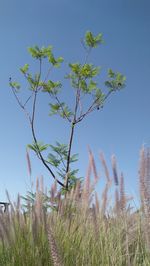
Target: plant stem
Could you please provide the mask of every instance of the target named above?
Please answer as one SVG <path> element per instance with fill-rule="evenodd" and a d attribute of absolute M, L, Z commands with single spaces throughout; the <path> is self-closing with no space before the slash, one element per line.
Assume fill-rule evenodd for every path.
<path fill-rule="evenodd" d="M 55 174 L 53 172 L 47 164 L 42 155 L 38 147 L 38 143 L 36 137 L 34 127 L 34 122 L 35 116 L 36 104 L 38 89 L 40 79 L 41 75 L 41 59 L 40 61 L 40 70 L 39 79 L 37 83 L 37 86 L 35 87 L 34 96 L 33 104 L 32 115 L 32 119 L 30 120 L 32 133 L 34 141 L 37 147 L 39 156 L 41 160 L 44 165 L 48 170 L 52 176 L 57 182 L 57 183 L 63 187 L 64 187 L 64 184 L 56 178 Z"/>
<path fill-rule="evenodd" d="M 72 145 L 74 133 L 74 129 L 75 123 L 74 121 L 72 122 L 71 131 L 69 143 L 69 147 L 67 159 L 66 175 L 65 186 L 66 190 L 68 190 L 69 175 L 68 177 L 70 162 L 70 158 Z"/>

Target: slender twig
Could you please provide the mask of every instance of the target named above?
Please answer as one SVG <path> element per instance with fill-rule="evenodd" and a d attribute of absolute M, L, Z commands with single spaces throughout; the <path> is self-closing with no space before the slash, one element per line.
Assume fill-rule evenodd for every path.
<path fill-rule="evenodd" d="M 23 106 L 25 107 L 26 105 L 32 97 L 34 95 L 33 91 L 32 94 L 28 97 Z"/>
<path fill-rule="evenodd" d="M 92 49 L 92 47 L 90 47 L 87 51 L 87 52 L 84 65 L 87 64 L 88 60 L 89 57 Z"/>
<path fill-rule="evenodd" d="M 63 107 L 57 96 L 55 96 L 55 98 L 58 103 L 59 104 L 62 111 L 67 120 L 71 123 L 71 119 L 67 116 Z"/>
<path fill-rule="evenodd" d="M 29 120 L 30 122 L 31 118 L 30 115 L 24 106 L 21 102 L 19 98 L 16 93 L 14 88 L 12 88 L 12 93 L 13 91 L 14 97 L 15 97 L 17 102 L 18 102 L 18 106 L 19 105 L 22 110 L 23 108 L 23 110 L 25 114 Z"/>
<path fill-rule="evenodd" d="M 24 107 L 16 93 L 14 88 L 12 87 L 11 86 L 12 90 L 12 91 L 19 105 L 23 110 L 24 108 Z"/>
<path fill-rule="evenodd" d="M 51 70 L 53 69 L 53 64 L 49 69 L 46 76 L 45 77 L 44 81 L 43 82 L 44 84 L 47 80 Z M 42 85 L 40 86 L 38 86 L 38 91 L 40 91 L 42 87 Z"/>
<path fill-rule="evenodd" d="M 84 117 L 93 111 L 97 108 L 96 104 L 98 100 L 99 99 L 95 99 L 90 107 L 88 108 L 86 112 L 79 117 L 78 118 L 76 122 L 77 123 L 82 121 Z M 105 96 L 103 100 L 103 102 L 106 101 L 107 97 L 108 98 L 112 91 L 109 91 Z M 99 108 L 102 108 L 103 107 L 103 103 L 101 107 L 100 105 Z"/>
<path fill-rule="evenodd" d="M 23 105 L 24 108 L 28 102 L 32 97 L 34 93 L 32 91 L 32 93 L 27 99 Z M 24 76 L 27 81 L 28 81 L 28 74 L 27 73 L 23 73 Z"/>
<path fill-rule="evenodd" d="M 80 112 L 80 117 L 83 113 L 83 109 L 81 99 L 81 98 L 80 96 L 79 102 Z"/>
<path fill-rule="evenodd" d="M 81 43 L 86 52 L 86 54 L 85 63 L 83 64 L 86 64 L 88 60 L 88 58 L 91 52 L 92 48 L 93 47 L 87 48 L 86 46 L 83 39 L 81 39 Z"/>
<path fill-rule="evenodd" d="M 53 69 L 53 64 L 49 69 L 46 76 L 45 75 L 44 84 L 46 82 L 52 69 Z"/>

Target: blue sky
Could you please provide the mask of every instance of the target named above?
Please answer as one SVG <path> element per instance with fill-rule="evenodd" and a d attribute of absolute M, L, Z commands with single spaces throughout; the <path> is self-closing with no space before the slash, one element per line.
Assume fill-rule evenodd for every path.
<path fill-rule="evenodd" d="M 0 31 L 1 35 L 0 48 L 1 69 L 0 88 L 0 113 L 1 133 L 0 144 L 1 150 L 0 154 L 1 172 L 0 200 L 5 200 L 5 188 L 13 198 L 18 193 L 23 194 L 29 189 L 30 181 L 27 168 L 26 155 L 26 145 L 32 142 L 32 136 L 28 122 L 24 114 L 19 108 L 13 96 L 8 84 L 10 76 L 21 83 L 25 88 L 25 83 L 18 68 L 29 62 L 34 72 L 37 64 L 32 60 L 27 51 L 27 47 L 37 44 L 41 46 L 53 45 L 55 56 L 63 56 L 65 60 L 61 68 L 52 73 L 51 79 L 63 81 L 64 87 L 63 98 L 70 103 L 69 84 L 62 78 L 68 70 L 67 66 L 69 62 L 84 62 L 85 52 L 81 44 L 81 39 L 88 29 L 95 34 L 102 33 L 106 43 L 91 53 L 90 62 L 102 67 L 102 74 L 99 78 L 100 87 L 103 88 L 103 81 L 108 68 L 121 72 L 127 77 L 126 88 L 118 93 L 112 95 L 106 103 L 102 111 L 93 113 L 77 126 L 72 152 L 79 153 L 79 161 L 76 166 L 80 168 L 80 175 L 85 175 L 88 163 L 87 144 L 91 147 L 96 161 L 98 172 L 101 172 L 101 180 L 105 179 L 99 159 L 99 152 L 102 151 L 111 170 L 111 155 L 116 154 L 119 172 L 123 172 L 125 179 L 126 189 L 128 193 L 138 197 L 138 182 L 139 152 L 143 142 L 148 147 L 150 143 L 149 102 L 150 96 L 149 82 L 150 70 L 150 14 L 150 2 L 146 0 L 92 0 L 75 0 L 45 0 L 37 1 L 30 0 L 22 1 L 16 0 L 10 1 L 0 1 Z M 67 123 L 56 118 L 50 118 L 48 114 L 49 110 L 47 96 L 42 96 L 39 100 L 39 105 L 36 118 L 36 127 L 39 140 L 53 144 L 57 140 L 66 144 L 69 135 Z M 33 180 L 43 175 L 45 183 L 49 188 L 52 180 L 47 171 L 33 154 L 31 154 Z M 99 181 L 98 187 L 100 191 L 103 181 Z"/>

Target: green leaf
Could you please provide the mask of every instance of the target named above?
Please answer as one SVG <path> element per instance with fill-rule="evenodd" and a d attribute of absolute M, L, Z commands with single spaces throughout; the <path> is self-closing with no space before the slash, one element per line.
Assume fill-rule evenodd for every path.
<path fill-rule="evenodd" d="M 37 151 L 37 147 L 35 147 L 35 145 L 28 144 L 27 147 L 32 150 L 36 152 Z"/>
<path fill-rule="evenodd" d="M 105 96 L 104 92 L 103 94 L 100 88 L 99 90 L 97 87 L 95 94 L 96 102 L 97 107 L 98 106 L 103 105 L 104 100 Z"/>
<path fill-rule="evenodd" d="M 103 44 L 104 42 L 103 38 L 103 34 L 101 33 L 99 33 L 96 37 L 95 35 L 94 41 L 95 39 L 95 44 L 96 46 L 95 47 L 99 45 L 97 44 Z"/>
<path fill-rule="evenodd" d="M 105 84 L 109 89 L 109 90 L 114 91 L 119 90 L 125 87 L 125 85 L 126 77 L 119 72 L 114 72 L 110 69 L 109 68 L 108 73 L 109 80 L 106 81 Z"/>
<path fill-rule="evenodd" d="M 57 60 L 58 63 L 62 63 L 64 61 L 63 57 L 59 57 Z"/>
<path fill-rule="evenodd" d="M 50 145 L 50 146 L 54 152 L 55 152 L 60 155 L 61 154 L 64 160 L 65 159 L 67 158 L 68 150 L 68 145 L 64 144 L 60 144 L 59 142 L 56 142 L 56 146 L 52 145 Z"/>
<path fill-rule="evenodd" d="M 83 65 L 83 66 L 81 70 L 81 75 L 86 78 L 91 77 L 92 69 L 92 65 L 88 64 L 87 64 Z"/>
<path fill-rule="evenodd" d="M 83 76 L 81 77 L 89 78 L 95 76 L 99 73 L 100 69 L 99 67 L 95 67 L 91 64 L 85 64 L 82 66 L 81 64 L 77 63 L 72 63 L 74 64 L 69 64 L 69 66 L 71 69 L 73 73 L 74 73 L 78 76 Z"/>
<path fill-rule="evenodd" d="M 35 47 L 29 47 L 28 50 L 29 54 L 30 53 L 33 58 L 39 59 L 40 58 L 40 54 L 38 46 L 33 46 Z"/>
<path fill-rule="evenodd" d="M 39 59 L 48 57 L 49 58 L 52 54 L 52 46 L 48 46 L 47 48 L 43 47 L 41 49 L 37 46 L 33 46 L 35 47 L 30 47 L 28 48 L 28 52 L 30 53 L 33 58 Z"/>
<path fill-rule="evenodd" d="M 30 85 L 30 89 L 32 90 L 36 90 L 35 89 L 37 85 L 37 80 L 36 79 L 32 77 L 32 75 L 28 73 L 27 75 L 27 79 Z"/>
<path fill-rule="evenodd" d="M 40 75 L 40 73 L 36 73 L 34 77 L 34 79 L 35 83 L 39 83 Z"/>
<path fill-rule="evenodd" d="M 71 79 L 70 77 L 71 81 L 71 86 L 74 88 L 78 88 L 79 86 L 79 82 L 77 78 L 75 77 L 77 76 L 71 75 Z"/>
<path fill-rule="evenodd" d="M 65 60 L 61 57 L 60 57 L 56 59 L 52 53 L 48 55 L 48 61 L 55 67 L 60 67 L 60 64 Z"/>
<path fill-rule="evenodd" d="M 97 36 L 93 37 L 95 36 L 91 33 L 93 32 L 88 31 L 87 33 L 86 31 L 85 37 L 85 41 L 86 45 L 92 48 L 96 48 L 99 44 L 103 43 L 103 40 L 102 35 L 100 32 Z"/>
<path fill-rule="evenodd" d="M 17 90 L 17 92 L 20 88 L 21 87 L 19 83 L 17 82 L 10 82 L 9 84 L 12 88 Z"/>
<path fill-rule="evenodd" d="M 114 78 L 115 77 L 115 73 L 111 70 L 113 69 L 108 69 L 108 77 L 110 78 Z"/>
<path fill-rule="evenodd" d="M 61 162 L 62 161 L 58 160 L 56 156 L 51 153 L 49 153 L 48 156 L 48 162 L 52 165 L 56 167 L 58 167 Z"/>
<path fill-rule="evenodd" d="M 80 155 L 76 154 L 73 154 L 70 158 L 70 163 L 72 163 L 78 161 L 78 156 Z"/>
<path fill-rule="evenodd" d="M 91 92 L 96 89 L 97 85 L 97 83 L 92 80 L 90 80 L 88 87 L 88 91 Z"/>
<path fill-rule="evenodd" d="M 58 88 L 59 90 L 62 86 L 62 85 L 59 81 L 55 82 L 54 82 L 50 80 L 46 83 L 47 82 L 40 82 L 41 87 L 43 87 L 43 90 L 41 91 L 46 92 L 53 94 L 55 94 L 55 96 L 58 92 Z"/>
<path fill-rule="evenodd" d="M 70 118 L 73 114 L 67 105 L 63 102 L 59 103 L 61 104 L 54 104 L 50 103 L 49 106 L 50 104 L 50 111 L 49 115 L 51 116 L 57 114 L 59 114 L 62 118 L 66 118 L 66 117 Z"/>
<path fill-rule="evenodd" d="M 73 179 L 75 175 L 79 172 L 79 169 L 75 169 L 75 170 L 70 171 L 69 175 L 71 179 L 72 178 Z"/>
<path fill-rule="evenodd" d="M 100 67 L 95 67 L 91 64 L 84 64 L 83 67 L 82 67 L 80 72 L 81 76 L 85 77 L 86 78 L 91 78 L 98 75 L 100 70 Z"/>
<path fill-rule="evenodd" d="M 52 48 L 54 47 L 50 46 L 49 46 L 46 48 L 43 46 L 40 51 L 41 51 L 41 56 L 44 58 L 49 57 L 52 53 Z"/>
<path fill-rule="evenodd" d="M 30 144 L 27 145 L 27 147 L 37 153 L 41 152 L 45 150 L 49 147 L 49 144 L 44 144 L 41 142 L 35 143 L 35 141 L 32 145 Z"/>
<path fill-rule="evenodd" d="M 57 114 L 60 108 L 60 105 L 58 104 L 54 104 L 50 103 L 49 105 L 50 105 L 51 110 L 49 115 Z"/>
<path fill-rule="evenodd" d="M 29 64 L 25 64 L 21 69 L 20 67 L 20 71 L 24 74 L 26 74 L 29 68 Z"/>
<path fill-rule="evenodd" d="M 58 111 L 60 108 L 60 104 L 53 104 L 53 110 Z"/>
<path fill-rule="evenodd" d="M 92 47 L 94 47 L 94 38 L 91 32 L 89 31 L 88 31 L 85 36 L 85 39 L 87 46 Z"/>
<path fill-rule="evenodd" d="M 50 104 L 50 111 L 49 115 L 52 116 L 50 115 L 58 114 L 59 108 L 60 110 L 60 105 L 58 104 L 54 104 L 50 103 L 49 106 Z"/>
<path fill-rule="evenodd" d="M 88 89 L 87 84 L 85 80 L 80 80 L 79 83 L 79 88 L 81 88 L 83 92 L 88 92 Z"/>
<path fill-rule="evenodd" d="M 62 118 L 66 118 L 66 117 L 70 118 L 73 114 L 73 113 L 65 103 L 64 102 L 63 108 L 64 109 L 60 111 L 60 115 Z"/>
<path fill-rule="evenodd" d="M 57 62 L 53 55 L 54 54 L 50 54 L 48 57 L 48 61 L 53 65 L 57 64 Z"/>
<path fill-rule="evenodd" d="M 92 73 L 91 77 L 97 76 L 99 74 L 101 67 L 95 67 L 92 69 Z"/>
<path fill-rule="evenodd" d="M 81 70 L 81 64 L 77 63 L 73 63 L 71 64 L 70 62 L 69 67 L 71 68 L 72 72 L 76 74 L 77 75 L 79 75 Z"/>

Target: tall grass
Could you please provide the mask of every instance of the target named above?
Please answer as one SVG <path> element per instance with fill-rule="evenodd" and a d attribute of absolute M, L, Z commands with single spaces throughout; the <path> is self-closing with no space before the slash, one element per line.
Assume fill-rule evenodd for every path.
<path fill-rule="evenodd" d="M 98 175 L 93 156 L 89 148 L 89 165 L 83 186 L 79 183 L 65 197 L 61 196 L 55 183 L 52 187 L 49 204 L 58 206 L 54 210 L 45 208 L 43 196 L 44 186 L 42 181 L 37 180 L 36 191 L 36 196 L 33 204 L 28 206 L 28 212 L 25 212 L 22 206 L 20 195 L 14 204 L 7 196 L 10 203 L 9 211 L 5 213 L 0 209 L 0 265 L 15 266 L 46 266 L 50 265 L 59 266 L 94 266 L 98 265 L 107 266 L 120 266 L 124 265 L 133 266 L 150 265 L 150 150 L 142 148 L 140 153 L 139 172 L 139 188 L 141 200 L 141 206 L 134 213 L 131 207 L 131 200 L 125 193 L 123 173 L 119 174 L 117 168 L 117 163 L 114 154 L 111 159 L 112 165 L 112 176 L 110 175 L 103 153 L 100 154 L 100 160 L 104 169 L 106 181 L 101 197 L 95 189 L 100 178 Z M 110 201 L 110 191 L 113 185 L 115 187 L 113 205 Z M 93 172 L 93 179 L 90 178 Z"/>

